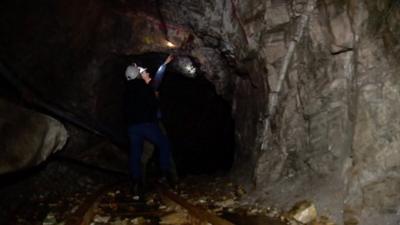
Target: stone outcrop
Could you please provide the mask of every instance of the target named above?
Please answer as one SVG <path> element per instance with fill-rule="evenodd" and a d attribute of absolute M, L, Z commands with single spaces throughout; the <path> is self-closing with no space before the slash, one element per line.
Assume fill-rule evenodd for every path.
<path fill-rule="evenodd" d="M 62 149 L 66 143 L 69 135 L 63 125 L 58 121 L 46 115 L 29 110 L 13 104 L 0 98 L 0 144 L 1 148 L 0 167 L 0 174 L 8 173 L 35 166 L 46 160 L 50 155 Z"/>

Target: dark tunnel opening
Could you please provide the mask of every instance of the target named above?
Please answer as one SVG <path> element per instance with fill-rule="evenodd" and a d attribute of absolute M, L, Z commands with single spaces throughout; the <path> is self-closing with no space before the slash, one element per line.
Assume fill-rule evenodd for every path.
<path fill-rule="evenodd" d="M 230 103 L 217 94 L 214 85 L 206 79 L 193 59 L 190 60 L 196 72 L 184 74 L 185 69 L 181 67 L 187 67 L 188 61 L 180 60 L 189 56 L 176 56 L 174 61 L 168 66 L 159 90 L 159 97 L 162 116 L 161 120 L 166 130 L 167 135 L 172 145 L 172 151 L 179 175 L 224 173 L 228 172 L 232 166 L 234 154 L 234 123 L 231 113 L 231 107 Z M 164 53 L 158 53 L 152 52 L 131 57 L 129 60 L 146 67 L 151 74 L 155 74 L 158 67 L 168 55 Z M 152 160 L 152 165 L 156 164 L 156 160 Z M 180 63 L 183 61 L 187 63 Z"/>

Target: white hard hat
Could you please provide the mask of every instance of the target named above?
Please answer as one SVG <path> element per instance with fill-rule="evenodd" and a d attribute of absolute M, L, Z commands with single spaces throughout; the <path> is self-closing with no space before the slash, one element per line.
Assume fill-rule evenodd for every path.
<path fill-rule="evenodd" d="M 125 74 L 126 78 L 128 81 L 133 79 L 137 78 L 139 74 L 141 74 L 146 71 L 146 68 L 140 67 L 135 64 L 131 65 L 129 65 L 126 69 Z"/>
<path fill-rule="evenodd" d="M 138 66 L 137 68 L 139 69 L 139 73 L 141 74 L 147 70 L 147 68 L 142 67 Z"/>

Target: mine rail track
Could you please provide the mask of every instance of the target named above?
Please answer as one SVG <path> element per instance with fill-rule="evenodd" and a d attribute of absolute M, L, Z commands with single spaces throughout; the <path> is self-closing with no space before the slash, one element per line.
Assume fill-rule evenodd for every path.
<path fill-rule="evenodd" d="M 125 220 L 125 224 L 144 224 L 148 225 L 167 224 L 165 223 L 160 223 L 161 218 L 177 212 L 163 210 L 163 208 L 178 209 L 186 215 L 189 222 L 183 224 L 204 225 L 234 225 L 234 224 L 203 209 L 190 203 L 169 189 L 164 185 L 160 183 L 154 184 L 155 189 L 148 194 L 154 196 L 144 201 L 135 200 L 134 196 L 129 193 L 129 183 L 120 183 L 104 187 L 84 200 L 77 210 L 66 219 L 65 225 L 92 225 L 115 224 L 110 222 L 116 218 Z M 160 201 L 153 201 L 156 199 Z"/>

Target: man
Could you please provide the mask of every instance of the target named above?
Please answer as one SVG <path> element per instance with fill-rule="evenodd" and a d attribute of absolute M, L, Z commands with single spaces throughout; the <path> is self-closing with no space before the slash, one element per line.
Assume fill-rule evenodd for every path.
<path fill-rule="evenodd" d="M 143 190 L 143 179 L 144 175 L 141 166 L 141 161 L 144 141 L 147 140 L 154 144 L 159 150 L 159 154 L 160 168 L 165 176 L 170 176 L 171 172 L 171 157 L 170 144 L 167 136 L 163 133 L 158 124 L 160 113 L 158 105 L 157 90 L 163 77 L 167 64 L 173 60 L 173 56 L 170 55 L 160 67 L 157 72 L 153 81 L 150 75 L 145 68 L 133 64 L 127 67 L 125 74 L 127 81 L 127 85 L 125 105 L 128 128 L 128 134 L 130 141 L 130 158 L 129 162 L 134 194 L 142 198 Z"/>

